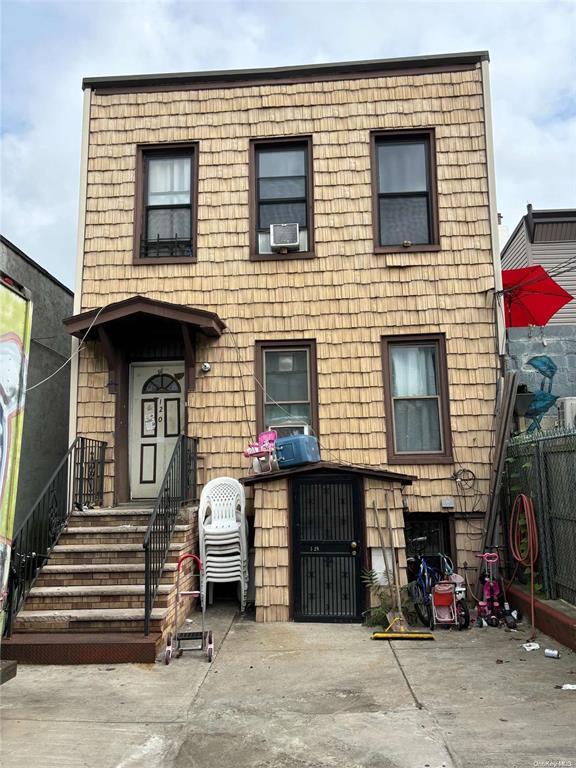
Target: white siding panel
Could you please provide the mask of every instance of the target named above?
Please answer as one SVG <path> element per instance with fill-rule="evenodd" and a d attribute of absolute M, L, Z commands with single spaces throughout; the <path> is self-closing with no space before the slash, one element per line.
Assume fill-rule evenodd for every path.
<path fill-rule="evenodd" d="M 556 271 L 561 269 L 561 265 L 565 263 L 570 259 L 575 259 L 574 263 L 570 265 L 570 269 L 562 274 L 553 278 L 574 297 L 576 296 L 576 242 L 571 241 L 559 242 L 536 243 L 532 244 L 532 263 L 540 264 L 548 271 Z M 576 324 L 576 298 L 563 307 L 548 323 L 554 325 L 567 324 Z"/>
<path fill-rule="evenodd" d="M 524 220 L 512 237 L 512 240 L 507 243 L 502 253 L 502 269 L 514 269 L 528 266 L 528 253 L 529 251 Z"/>

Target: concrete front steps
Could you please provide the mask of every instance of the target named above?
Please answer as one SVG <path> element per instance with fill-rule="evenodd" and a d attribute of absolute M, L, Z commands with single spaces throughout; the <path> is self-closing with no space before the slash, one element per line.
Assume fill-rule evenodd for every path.
<path fill-rule="evenodd" d="M 69 586 L 43 587 L 33 586 L 26 601 L 26 611 L 33 611 L 52 610 L 54 605 L 58 605 L 59 610 L 92 610 L 122 608 L 144 609 L 144 587 L 141 583 L 137 585 L 127 584 L 110 585 L 91 585 Z M 159 585 L 157 593 L 155 606 L 159 608 L 166 608 L 172 591 L 172 585 Z"/>
<path fill-rule="evenodd" d="M 44 567 L 35 585 L 45 587 L 70 586 L 122 585 L 142 585 L 144 580 L 144 563 L 94 563 L 89 565 L 50 564 Z M 165 564 L 163 573 L 160 580 L 160 584 L 173 584 L 175 580 L 176 562 Z"/>
<path fill-rule="evenodd" d="M 176 525 L 151 616 L 149 636 L 144 637 L 144 552 L 142 543 L 152 509 L 127 505 L 114 508 L 72 512 L 68 525 L 51 553 L 50 560 L 40 573 L 15 621 L 12 637 L 3 640 L 1 652 L 2 658 L 31 663 L 67 664 L 94 663 L 153 662 L 173 621 L 176 596 L 176 561 L 180 555 L 194 550 L 193 527 L 183 520 Z M 190 589 L 190 564 L 181 576 L 181 588 Z"/>

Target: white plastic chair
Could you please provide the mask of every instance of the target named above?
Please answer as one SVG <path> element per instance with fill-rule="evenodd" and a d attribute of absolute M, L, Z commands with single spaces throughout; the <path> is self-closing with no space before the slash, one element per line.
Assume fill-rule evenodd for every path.
<path fill-rule="evenodd" d="M 243 486 L 234 478 L 226 477 L 221 477 L 210 481 L 204 486 L 201 496 L 199 508 L 199 518 L 204 526 L 205 531 L 219 531 L 227 529 L 237 529 L 238 523 L 243 522 L 245 514 L 245 494 Z"/>
<path fill-rule="evenodd" d="M 205 605 L 207 588 L 210 584 L 210 598 L 212 595 L 212 583 L 217 582 L 240 582 L 240 599 L 242 612 L 245 608 L 248 575 L 247 527 L 245 516 L 245 495 L 243 486 L 235 479 L 228 477 L 220 477 L 208 482 L 202 491 L 198 512 L 200 556 L 204 567 L 201 577 L 201 603 Z"/>

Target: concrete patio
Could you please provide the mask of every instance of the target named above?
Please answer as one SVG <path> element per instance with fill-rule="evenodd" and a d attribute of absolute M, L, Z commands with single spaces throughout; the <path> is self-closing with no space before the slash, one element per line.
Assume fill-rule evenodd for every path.
<path fill-rule="evenodd" d="M 437 642 L 373 642 L 368 629 L 357 625 L 256 624 L 222 607 L 208 612 L 219 648 L 212 667 L 198 654 L 188 654 L 170 664 L 67 667 L 20 667 L 16 678 L 1 688 L 2 765 L 7 768 L 37 765 L 46 768 L 335 768 L 472 768 L 553 765 L 556 760 L 576 767 L 576 691 L 562 691 L 554 686 L 576 682 L 576 654 L 562 648 L 560 660 L 545 658 L 542 650 L 553 643 L 540 635 L 541 650 L 528 653 L 520 647 L 529 633 L 490 629 L 465 632 L 436 631 Z"/>

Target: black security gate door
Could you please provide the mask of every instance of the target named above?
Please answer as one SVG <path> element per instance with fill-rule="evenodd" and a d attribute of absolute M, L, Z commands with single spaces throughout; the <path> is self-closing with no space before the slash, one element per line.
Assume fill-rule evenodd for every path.
<path fill-rule="evenodd" d="M 362 523 L 362 480 L 356 477 L 333 475 L 293 478 L 292 487 L 293 617 L 295 621 L 349 622 L 360 620 L 363 608 L 363 591 L 360 575 L 363 548 Z"/>

